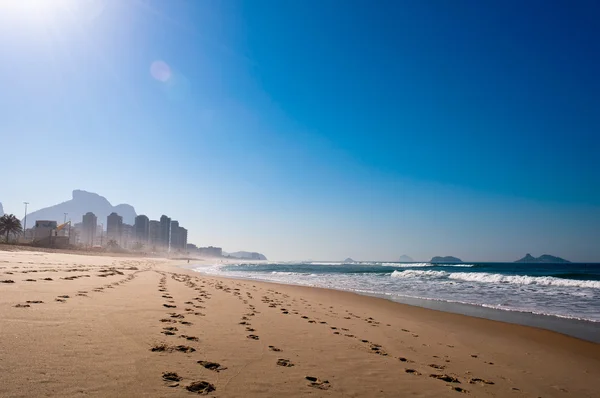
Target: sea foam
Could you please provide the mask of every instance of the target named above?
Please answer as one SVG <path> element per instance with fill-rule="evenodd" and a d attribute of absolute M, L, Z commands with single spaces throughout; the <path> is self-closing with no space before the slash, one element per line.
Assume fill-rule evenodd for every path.
<path fill-rule="evenodd" d="M 600 289 L 600 281 L 582 280 L 565 279 L 548 276 L 534 277 L 536 276 L 494 274 L 490 273 L 451 272 L 427 270 L 407 270 L 405 271 L 394 271 L 391 275 L 392 278 L 435 278 L 467 281 L 472 282 L 509 284 L 550 286 L 573 287 Z"/>

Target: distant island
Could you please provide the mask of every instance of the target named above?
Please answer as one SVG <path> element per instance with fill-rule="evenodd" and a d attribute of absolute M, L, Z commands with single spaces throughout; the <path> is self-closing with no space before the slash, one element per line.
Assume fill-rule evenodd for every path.
<path fill-rule="evenodd" d="M 346 258 L 344 261 L 344 263 L 352 263 L 356 261 L 351 258 Z"/>
<path fill-rule="evenodd" d="M 401 255 L 399 259 L 400 262 L 414 262 L 414 259 L 411 257 L 407 255 Z"/>
<path fill-rule="evenodd" d="M 431 259 L 430 263 L 462 263 L 462 260 L 456 257 L 450 256 L 436 256 Z"/>
<path fill-rule="evenodd" d="M 569 263 L 571 262 L 562 258 L 546 254 L 540 256 L 536 258 L 531 255 L 532 254 L 527 253 L 526 256 L 514 262 L 517 263 Z"/>
<path fill-rule="evenodd" d="M 226 257 L 239 259 L 244 260 L 267 260 L 266 256 L 260 253 L 255 252 L 237 251 L 239 252 L 227 253 L 223 252 L 223 256 Z"/>

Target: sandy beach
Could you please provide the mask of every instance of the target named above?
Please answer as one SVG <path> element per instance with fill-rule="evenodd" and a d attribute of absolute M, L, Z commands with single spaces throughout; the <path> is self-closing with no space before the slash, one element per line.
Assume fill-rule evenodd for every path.
<path fill-rule="evenodd" d="M 333 396 L 371 397 L 376 396 L 455 397 L 462 393 L 484 397 L 600 397 L 600 345 L 544 330 L 419 308 L 340 291 L 209 277 L 181 267 L 182 262 L 155 258 L 111 257 L 28 251 L 0 251 L 0 397 L 58 396 L 141 397 L 193 396 L 198 393 L 224 397 Z"/>

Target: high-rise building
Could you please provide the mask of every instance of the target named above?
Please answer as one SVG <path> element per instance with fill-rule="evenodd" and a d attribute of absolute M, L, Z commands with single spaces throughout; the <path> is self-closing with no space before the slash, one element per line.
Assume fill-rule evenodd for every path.
<path fill-rule="evenodd" d="M 97 225 L 97 217 L 91 212 L 87 212 L 83 217 L 82 222 L 81 239 L 81 243 L 85 246 L 93 246 L 95 241 Z"/>
<path fill-rule="evenodd" d="M 149 240 L 149 233 L 150 221 L 148 217 L 144 215 L 138 215 L 135 219 L 134 229 L 135 231 L 135 239 L 139 242 L 143 244 L 147 244 Z"/>
<path fill-rule="evenodd" d="M 160 244 L 164 249 L 168 250 L 170 246 L 171 230 L 171 219 L 165 215 L 162 215 L 160 219 Z"/>
<path fill-rule="evenodd" d="M 180 248 L 181 246 L 182 250 L 186 250 L 187 248 L 187 239 L 188 231 L 186 228 L 180 227 Z"/>
<path fill-rule="evenodd" d="M 161 225 L 159 221 L 155 220 L 151 220 L 149 223 L 149 245 L 151 246 L 151 250 L 155 250 L 160 246 L 161 236 Z"/>
<path fill-rule="evenodd" d="M 113 211 L 107 218 L 107 241 L 113 240 L 117 242 L 117 244 L 121 244 L 122 228 L 123 222 L 123 218 Z"/>
<path fill-rule="evenodd" d="M 135 233 L 134 226 L 124 223 L 121 226 L 121 228 L 120 241 L 118 241 L 119 245 L 124 248 L 131 248 L 135 240 Z"/>
<path fill-rule="evenodd" d="M 171 223 L 171 239 L 170 246 L 171 250 L 178 250 L 185 251 L 187 248 L 187 229 L 180 226 L 178 221 L 173 220 Z"/>
<path fill-rule="evenodd" d="M 175 220 L 171 221 L 171 235 L 170 246 L 171 250 L 178 250 L 180 247 L 180 229 L 179 222 Z"/>

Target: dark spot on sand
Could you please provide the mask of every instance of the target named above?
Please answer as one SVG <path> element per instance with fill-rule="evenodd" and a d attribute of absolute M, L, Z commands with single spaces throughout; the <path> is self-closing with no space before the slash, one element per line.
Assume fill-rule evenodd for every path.
<path fill-rule="evenodd" d="M 405 369 L 405 372 L 408 373 L 416 375 L 420 375 L 422 374 L 414 369 Z"/>
<path fill-rule="evenodd" d="M 468 390 L 466 390 L 460 387 L 456 386 L 451 386 L 451 389 L 458 392 L 464 393 L 468 393 Z"/>
<path fill-rule="evenodd" d="M 430 367 L 441 370 L 445 369 L 445 366 L 441 365 L 433 364 L 429 364 Z"/>
<path fill-rule="evenodd" d="M 259 336 L 251 334 L 252 335 L 248 335 L 247 338 L 255 340 L 259 340 Z"/>
<path fill-rule="evenodd" d="M 271 346 L 270 344 L 269 349 L 272 351 L 279 352 L 283 351 L 282 350 L 274 346 Z"/>
<path fill-rule="evenodd" d="M 27 308 L 31 306 L 28 304 L 18 304 L 13 307 L 20 308 Z"/>
<path fill-rule="evenodd" d="M 27 301 L 26 302 L 26 303 L 33 304 L 40 304 L 44 302 L 40 300 L 29 300 Z"/>
<path fill-rule="evenodd" d="M 184 338 L 190 341 L 199 341 L 199 339 L 197 337 L 193 336 L 182 335 L 179 337 Z"/>
<path fill-rule="evenodd" d="M 7 284 L 12 283 L 16 283 L 12 280 L 4 280 L 0 281 L 0 283 L 5 283 Z"/>

